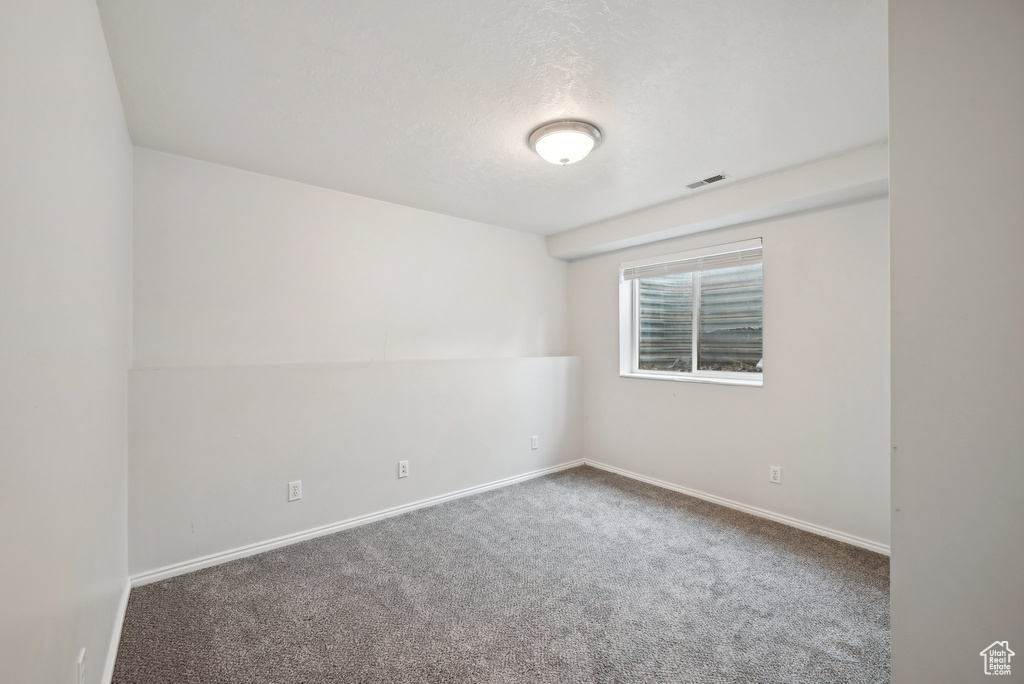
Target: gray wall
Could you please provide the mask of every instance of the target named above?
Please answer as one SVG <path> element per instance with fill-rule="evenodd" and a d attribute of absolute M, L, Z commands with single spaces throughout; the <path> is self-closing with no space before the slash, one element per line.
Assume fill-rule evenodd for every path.
<path fill-rule="evenodd" d="M 90 0 L 3 0 L 0 9 L 0 381 L 0 681 L 43 684 L 74 682 L 78 649 L 86 647 L 87 682 L 100 683 L 120 599 L 127 580 L 126 523 L 126 369 L 130 354 L 130 313 L 132 153 L 95 3 Z"/>
<path fill-rule="evenodd" d="M 1007 640 L 1016 653 L 1016 682 L 1024 673 L 1024 365 L 1021 359 L 1024 340 L 1024 100 L 1024 1 L 890 0 L 893 535 L 892 552 L 892 679 L 899 684 L 985 681 L 979 652 L 995 640 Z"/>

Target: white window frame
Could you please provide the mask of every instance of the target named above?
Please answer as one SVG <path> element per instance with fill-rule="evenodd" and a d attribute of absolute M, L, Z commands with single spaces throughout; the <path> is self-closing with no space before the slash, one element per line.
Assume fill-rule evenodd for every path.
<path fill-rule="evenodd" d="M 620 263 L 619 270 L 619 339 L 620 377 L 672 381 L 762 387 L 764 373 L 749 373 L 729 371 L 711 371 L 694 369 L 690 372 L 639 370 L 639 280 L 624 280 L 623 274 L 626 269 L 729 253 L 762 247 L 762 238 L 757 238 L 734 243 Z M 692 348 L 693 361 L 692 365 L 696 365 L 699 337 L 699 289 L 700 271 L 694 273 L 694 316 Z"/>

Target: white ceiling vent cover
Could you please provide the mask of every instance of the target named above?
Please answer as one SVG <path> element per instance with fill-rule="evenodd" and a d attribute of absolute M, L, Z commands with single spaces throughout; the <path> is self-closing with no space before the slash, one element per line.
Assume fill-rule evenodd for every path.
<path fill-rule="evenodd" d="M 720 173 L 687 185 L 686 187 L 690 189 L 696 189 L 703 186 L 723 180 L 728 177 L 725 173 Z"/>

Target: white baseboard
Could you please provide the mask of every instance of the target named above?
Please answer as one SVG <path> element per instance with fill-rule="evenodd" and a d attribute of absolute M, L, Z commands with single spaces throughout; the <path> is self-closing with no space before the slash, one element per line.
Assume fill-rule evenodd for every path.
<path fill-rule="evenodd" d="M 245 557 L 381 520 L 418 509 L 435 505 L 463 497 L 506 486 L 552 473 L 584 465 L 583 458 L 570 462 L 483 484 L 377 512 L 359 516 L 295 533 L 182 562 L 131 576 L 130 583 L 133 588 Z"/>
<path fill-rule="evenodd" d="M 130 576 L 130 587 L 137 587 L 227 562 L 366 524 L 437 504 L 583 465 L 587 465 L 724 506 L 885 555 L 890 555 L 890 546 L 714 495 L 692 489 L 588 459 L 580 459 L 558 465 L 495 481 L 341 521 L 171 565 Z M 122 598 L 121 621 L 127 601 L 127 590 Z M 113 655 L 108 666 L 112 672 Z M 115 642 L 112 647 L 115 656 L 117 646 Z M 117 633 L 121 633 L 119 623 Z"/>
<path fill-rule="evenodd" d="M 129 596 L 132 585 L 130 581 L 126 581 L 120 597 L 114 625 L 101 679 L 102 684 L 110 684 L 113 676 L 115 663 L 127 608 Z"/>
<path fill-rule="evenodd" d="M 587 465 L 610 472 L 727 507 L 752 515 L 774 521 L 809 532 L 888 556 L 890 552 L 890 546 L 821 526 L 721 497 L 660 480 L 588 459 L 584 459 Z"/>

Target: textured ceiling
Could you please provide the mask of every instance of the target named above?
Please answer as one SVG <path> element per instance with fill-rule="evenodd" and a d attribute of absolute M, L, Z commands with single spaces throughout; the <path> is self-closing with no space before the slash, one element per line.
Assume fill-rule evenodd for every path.
<path fill-rule="evenodd" d="M 138 145 L 398 203 L 545 235 L 687 195 L 686 183 L 723 171 L 740 180 L 887 138 L 886 0 L 560 0 L 98 0 L 132 137 Z M 538 124 L 564 117 L 592 120 L 605 134 L 604 143 L 585 161 L 562 168 L 543 161 L 526 146 L 527 135 Z"/>

